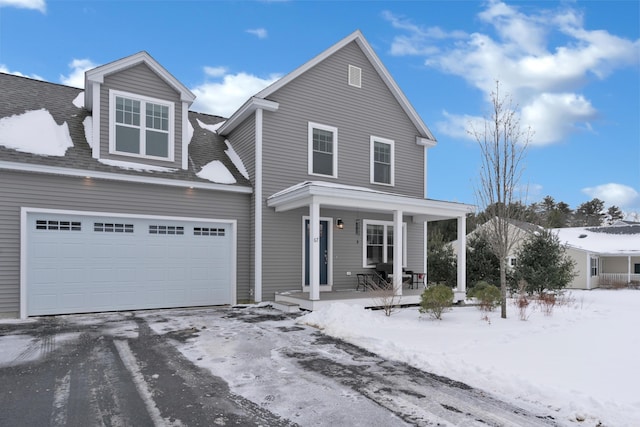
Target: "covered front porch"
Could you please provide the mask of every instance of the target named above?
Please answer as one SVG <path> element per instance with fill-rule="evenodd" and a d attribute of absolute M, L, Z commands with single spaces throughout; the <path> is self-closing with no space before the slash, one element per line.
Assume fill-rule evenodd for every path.
<path fill-rule="evenodd" d="M 456 300 L 464 300 L 466 292 L 465 264 L 466 244 L 466 215 L 475 209 L 471 205 L 432 200 L 395 194 L 364 188 L 317 181 L 307 181 L 273 194 L 267 200 L 267 207 L 274 209 L 275 216 L 281 213 L 304 215 L 303 232 L 305 243 L 302 249 L 305 260 L 304 270 L 305 284 L 288 292 L 276 291 L 275 301 L 294 303 L 309 311 L 336 301 L 345 301 L 367 307 L 380 306 L 372 292 L 351 291 L 343 286 L 330 286 L 335 282 L 355 284 L 355 273 L 374 270 L 378 262 L 391 263 L 393 272 L 416 271 L 428 274 L 428 264 L 426 255 L 428 222 L 456 218 L 458 228 L 457 275 Z M 403 287 L 403 274 L 392 274 L 390 281 L 391 295 L 403 305 L 418 304 L 422 290 Z M 335 273 L 331 265 L 343 262 L 349 257 L 349 266 Z M 384 234 L 384 242 L 375 248 L 375 240 Z M 347 235 L 352 236 L 348 244 L 339 242 Z M 384 252 L 384 260 L 375 254 L 377 250 Z M 338 242 L 336 250 L 332 246 L 331 240 Z M 362 252 L 362 261 L 358 260 L 358 252 Z M 329 237 L 328 249 L 326 239 L 327 233 Z"/>

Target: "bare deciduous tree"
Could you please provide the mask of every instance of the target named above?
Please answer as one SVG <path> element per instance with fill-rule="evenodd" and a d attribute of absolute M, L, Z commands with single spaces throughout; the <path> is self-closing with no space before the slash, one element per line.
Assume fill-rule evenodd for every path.
<path fill-rule="evenodd" d="M 491 251 L 500 261 L 500 285 L 502 297 L 501 310 L 501 317 L 506 319 L 507 283 L 507 258 L 521 236 L 517 235 L 519 227 L 510 227 L 510 220 L 518 220 L 522 212 L 519 201 L 523 198 L 523 188 L 519 185 L 522 174 L 522 164 L 529 143 L 533 135 L 531 128 L 521 128 L 518 115 L 509 96 L 501 97 L 500 84 L 497 80 L 495 92 L 491 92 L 491 110 L 480 130 L 471 125 L 469 131 L 479 144 L 482 163 L 479 182 L 476 191 L 479 206 L 484 208 L 489 220 L 483 228 L 483 234 Z"/>

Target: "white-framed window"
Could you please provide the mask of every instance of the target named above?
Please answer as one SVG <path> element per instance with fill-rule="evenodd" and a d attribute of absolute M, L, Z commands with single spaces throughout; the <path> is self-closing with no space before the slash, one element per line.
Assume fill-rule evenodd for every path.
<path fill-rule="evenodd" d="M 394 256 L 394 231 L 393 222 L 389 221 L 367 220 L 363 220 L 363 267 L 368 268 L 374 267 L 380 263 L 392 263 Z M 403 223 L 402 231 L 403 233 L 403 256 L 402 265 L 406 268 L 406 256 L 407 252 L 406 237 L 406 223 Z"/>
<path fill-rule="evenodd" d="M 173 161 L 174 155 L 174 103 L 162 100 L 118 91 L 110 90 L 110 113 L 109 117 L 110 127 L 109 152 L 131 156 Z"/>
<path fill-rule="evenodd" d="M 590 273 L 591 277 L 598 276 L 599 264 L 599 258 L 595 257 L 591 257 L 590 260 Z"/>
<path fill-rule="evenodd" d="M 311 175 L 319 175 L 337 178 L 338 174 L 337 172 L 338 162 L 337 156 L 338 150 L 338 129 L 335 127 L 309 122 L 308 127 L 308 173 Z"/>
<path fill-rule="evenodd" d="M 515 257 L 508 257 L 508 266 L 511 268 L 515 268 L 517 265 L 517 258 Z"/>
<path fill-rule="evenodd" d="M 394 185 L 394 141 L 387 139 L 372 136 L 370 139 L 370 182 L 375 184 Z"/>

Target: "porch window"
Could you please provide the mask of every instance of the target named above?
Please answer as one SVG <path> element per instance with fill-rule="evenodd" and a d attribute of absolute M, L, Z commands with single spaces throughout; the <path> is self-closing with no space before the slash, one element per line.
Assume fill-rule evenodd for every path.
<path fill-rule="evenodd" d="M 640 263 L 635 263 L 634 266 L 634 274 L 640 274 Z"/>
<path fill-rule="evenodd" d="M 374 137 L 371 137 L 370 144 L 370 183 L 380 184 L 394 185 L 394 141 L 386 139 Z"/>
<path fill-rule="evenodd" d="M 592 277 L 597 276 L 598 276 L 599 258 L 595 257 L 591 257 L 593 258 L 590 258 L 590 267 L 591 275 Z"/>
<path fill-rule="evenodd" d="M 319 175 L 337 178 L 337 128 L 333 127 L 309 122 L 308 129 L 308 148 L 309 152 L 308 165 L 308 173 L 311 175 Z"/>
<path fill-rule="evenodd" d="M 363 243 L 363 267 L 368 268 L 372 268 L 381 263 L 392 263 L 394 256 L 394 228 L 392 222 L 365 220 L 363 227 L 366 233 Z M 406 266 L 406 224 L 403 224 L 404 247 L 403 266 Z"/>

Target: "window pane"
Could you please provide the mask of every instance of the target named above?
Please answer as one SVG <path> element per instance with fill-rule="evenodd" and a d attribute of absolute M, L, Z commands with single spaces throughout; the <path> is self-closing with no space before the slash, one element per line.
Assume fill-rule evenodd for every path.
<path fill-rule="evenodd" d="M 116 151 L 140 154 L 140 133 L 139 129 L 123 126 L 116 126 Z"/>
<path fill-rule="evenodd" d="M 146 127 L 155 129 L 168 131 L 168 108 L 169 107 L 151 103 L 146 103 Z"/>
<path fill-rule="evenodd" d="M 327 175 L 333 175 L 333 159 L 332 155 L 318 152 L 313 152 L 313 173 Z"/>
<path fill-rule="evenodd" d="M 126 124 L 132 125 L 139 126 L 140 122 L 140 102 L 133 100 L 121 97 L 116 97 L 116 122 Z"/>
<path fill-rule="evenodd" d="M 393 226 L 388 226 L 387 229 L 387 258 L 386 262 L 390 263 L 393 262 L 393 252 L 394 254 L 393 245 L 394 239 Z"/>
<path fill-rule="evenodd" d="M 387 165 L 379 163 L 374 163 L 374 182 L 378 183 L 382 183 L 389 184 L 391 183 L 390 165 Z"/>
<path fill-rule="evenodd" d="M 374 151 L 373 155 L 374 159 L 374 182 L 389 184 L 391 183 L 391 146 L 388 144 L 376 141 L 374 144 Z"/>
<path fill-rule="evenodd" d="M 333 132 L 319 129 L 313 129 L 313 173 L 334 176 L 333 163 Z"/>
<path fill-rule="evenodd" d="M 168 134 L 164 133 L 147 130 L 146 133 L 146 155 L 152 156 L 163 157 L 169 157 L 168 152 Z"/>
<path fill-rule="evenodd" d="M 384 225 L 377 225 L 367 224 L 366 243 L 367 241 L 367 264 L 372 265 L 384 262 L 383 258 L 384 238 Z"/>

